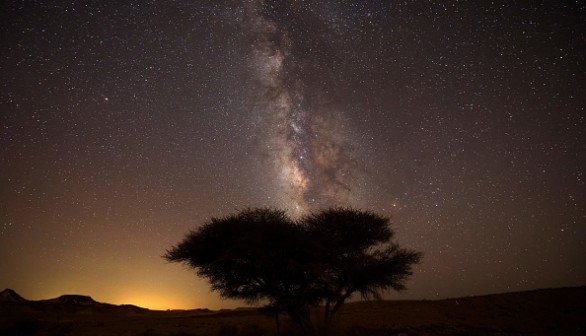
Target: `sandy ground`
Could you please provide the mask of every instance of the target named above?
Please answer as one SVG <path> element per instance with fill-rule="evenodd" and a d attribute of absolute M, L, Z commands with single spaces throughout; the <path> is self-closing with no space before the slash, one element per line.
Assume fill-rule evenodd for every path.
<path fill-rule="evenodd" d="M 364 335 L 368 336 L 455 335 L 586 335 L 586 287 L 578 287 L 503 294 L 434 301 L 381 301 L 348 303 L 338 314 L 333 335 L 353 336 Z M 260 313 L 255 309 L 244 309 L 224 311 L 193 310 L 189 311 L 154 311 L 142 310 L 134 307 L 66 305 L 61 304 L 15 303 L 0 303 L 0 335 L 137 335 L 148 336 L 169 335 L 216 336 L 233 335 L 237 336 L 274 335 L 274 319 Z M 285 316 L 281 316 L 282 335 L 299 335 Z"/>

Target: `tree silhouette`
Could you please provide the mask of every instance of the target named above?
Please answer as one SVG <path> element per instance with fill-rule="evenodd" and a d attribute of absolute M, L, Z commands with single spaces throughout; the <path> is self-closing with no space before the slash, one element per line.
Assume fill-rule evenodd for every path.
<path fill-rule="evenodd" d="M 303 217 L 295 222 L 282 210 L 262 209 L 247 209 L 239 213 L 218 219 L 213 218 L 196 230 L 189 233 L 182 242 L 168 250 L 164 256 L 168 261 L 185 263 L 196 270 L 197 274 L 210 282 L 212 290 L 219 292 L 222 297 L 245 300 L 248 304 L 263 301 L 267 303 L 267 310 L 274 313 L 278 324 L 278 312 L 284 312 L 307 333 L 315 332 L 310 316 L 310 307 L 324 304 L 323 335 L 327 334 L 335 313 L 355 293 L 359 293 L 364 297 L 379 297 L 381 292 L 391 289 L 402 290 L 407 279 L 412 273 L 411 268 L 422 258 L 420 253 L 400 248 L 391 242 L 394 233 L 389 227 L 389 220 L 369 212 L 340 208 L 336 208 Z"/>

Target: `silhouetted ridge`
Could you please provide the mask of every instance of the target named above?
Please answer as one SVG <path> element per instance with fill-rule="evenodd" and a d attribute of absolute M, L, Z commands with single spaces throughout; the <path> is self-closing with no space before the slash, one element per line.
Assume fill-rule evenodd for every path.
<path fill-rule="evenodd" d="M 27 300 L 25 299 L 13 290 L 11 289 L 6 289 L 1 292 L 0 293 L 0 302 L 26 302 Z"/>
<path fill-rule="evenodd" d="M 59 297 L 54 299 L 47 300 L 47 302 L 56 303 L 70 304 L 90 306 L 98 305 L 102 305 L 102 303 L 100 303 L 94 300 L 89 296 L 79 295 L 63 295 Z"/>

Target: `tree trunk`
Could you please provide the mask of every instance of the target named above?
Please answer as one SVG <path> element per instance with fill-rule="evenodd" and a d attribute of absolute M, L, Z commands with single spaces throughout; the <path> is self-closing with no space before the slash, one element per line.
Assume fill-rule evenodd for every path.
<path fill-rule="evenodd" d="M 328 299 L 325 306 L 323 321 L 323 327 L 322 334 L 323 336 L 327 336 L 329 332 L 329 327 L 330 313 L 331 301 Z"/>
<path fill-rule="evenodd" d="M 277 310 L 275 313 L 275 320 L 276 336 L 280 336 L 280 328 L 279 317 L 279 313 Z"/>

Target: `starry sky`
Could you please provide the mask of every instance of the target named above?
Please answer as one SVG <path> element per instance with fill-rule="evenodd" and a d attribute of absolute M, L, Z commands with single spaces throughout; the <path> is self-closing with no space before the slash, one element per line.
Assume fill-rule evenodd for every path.
<path fill-rule="evenodd" d="M 131 303 L 151 308 L 233 308 L 244 303 L 222 300 L 187 268 L 164 261 L 160 256 L 188 232 L 213 216 L 220 217 L 248 207 L 284 208 L 292 217 L 330 206 L 351 206 L 391 217 L 399 244 L 426 253 L 404 293 L 386 296 L 401 299 L 430 299 L 586 284 L 586 118 L 586 5 L 581 1 L 422 1 L 360 0 L 81 1 L 8 0 L 0 2 L 0 289 L 12 288 L 28 299 L 45 299 L 68 293 L 86 294 L 102 302 Z"/>

